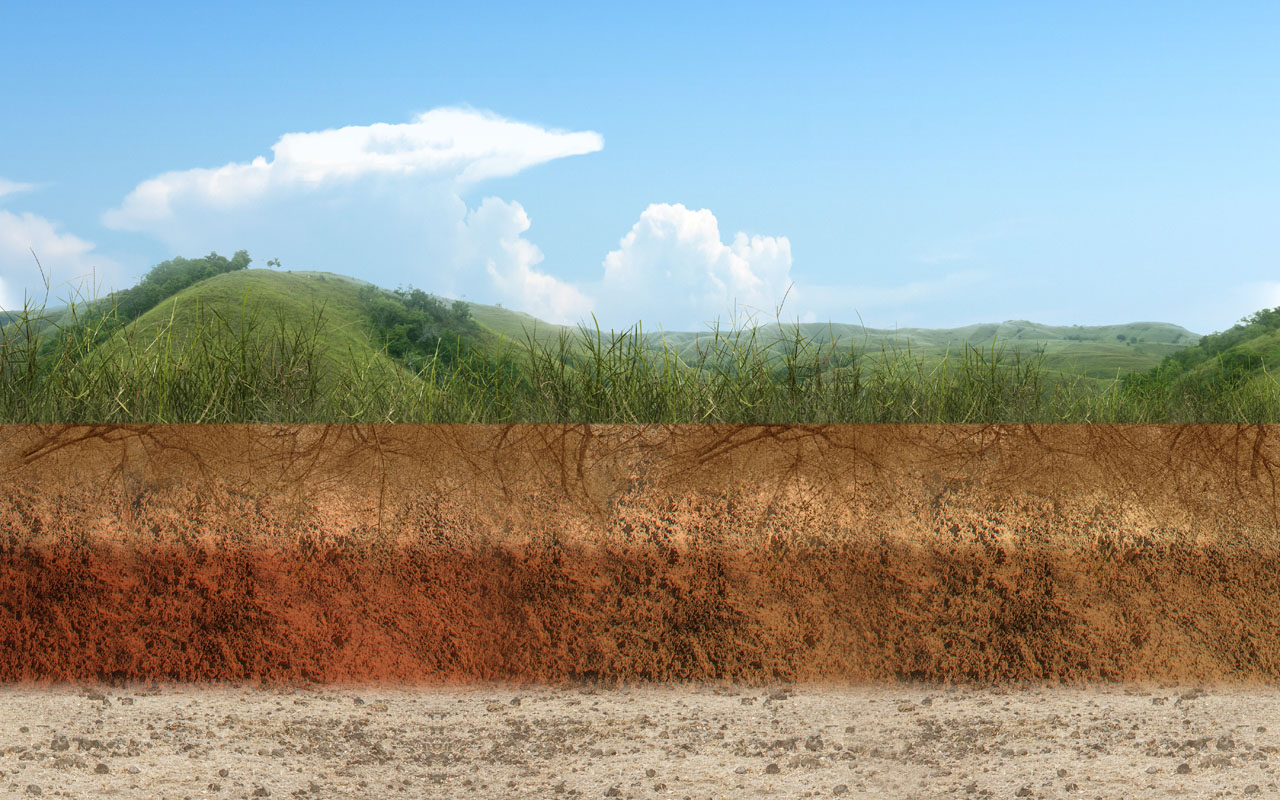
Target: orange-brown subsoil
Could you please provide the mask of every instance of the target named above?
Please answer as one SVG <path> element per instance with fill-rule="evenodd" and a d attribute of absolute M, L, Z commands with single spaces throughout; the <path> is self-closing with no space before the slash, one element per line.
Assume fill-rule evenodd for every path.
<path fill-rule="evenodd" d="M 1264 426 L 10 426 L 0 433 L 0 682 L 106 680 L 467 683 L 481 681 L 886 681 L 1276 680 L 1280 674 L 1280 508 L 1276 494 L 1280 431 Z"/>

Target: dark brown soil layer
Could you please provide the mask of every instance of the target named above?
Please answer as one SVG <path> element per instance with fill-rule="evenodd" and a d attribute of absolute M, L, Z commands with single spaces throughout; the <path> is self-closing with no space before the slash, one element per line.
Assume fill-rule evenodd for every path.
<path fill-rule="evenodd" d="M 1280 430 L 1263 426 L 851 426 L 827 427 L 593 426 L 19 426 L 0 431 L 0 681 L 134 680 L 318 682 L 631 681 L 927 681 L 1276 680 L 1280 673 L 1280 526 L 1276 490 Z"/>

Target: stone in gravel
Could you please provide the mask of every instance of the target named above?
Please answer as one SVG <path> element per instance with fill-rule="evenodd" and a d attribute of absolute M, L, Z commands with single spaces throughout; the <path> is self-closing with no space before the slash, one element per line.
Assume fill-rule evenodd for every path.
<path fill-rule="evenodd" d="M 26 787 L 26 793 L 34 795 L 42 795 L 42 790 L 40 786 L 33 784 L 31 784 Z"/>
<path fill-rule="evenodd" d="M 806 749 L 810 751 L 819 751 L 823 749 L 824 743 L 820 736 L 812 735 L 806 738 L 805 745 Z"/>
<path fill-rule="evenodd" d="M 229 769 L 225 768 L 223 768 L 218 771 L 218 776 L 224 778 L 229 777 Z"/>
<path fill-rule="evenodd" d="M 621 790 L 616 786 L 614 786 L 605 791 L 604 796 L 607 797 L 620 797 L 622 794 Z"/>
<path fill-rule="evenodd" d="M 1188 774 L 1191 772 L 1191 768 L 1189 764 L 1184 762 L 1179 764 L 1175 771 L 1178 774 Z"/>
<path fill-rule="evenodd" d="M 848 786 L 845 784 L 840 784 L 833 787 L 832 792 L 833 795 L 842 795 L 848 793 Z"/>
<path fill-rule="evenodd" d="M 54 751 L 65 751 L 69 749 L 70 744 L 66 736 L 58 735 L 53 737 L 50 744 L 50 749 Z"/>
<path fill-rule="evenodd" d="M 352 699 L 355 706 L 363 706 L 365 703 L 364 699 L 360 697 L 356 697 Z"/>
<path fill-rule="evenodd" d="M 208 789 L 215 792 L 220 791 L 221 787 L 219 783 L 208 783 Z"/>
<path fill-rule="evenodd" d="M 265 787 L 258 787 L 253 793 L 252 797 L 269 797 L 271 794 L 269 790 Z"/>
<path fill-rule="evenodd" d="M 1016 793 L 1016 797 L 1032 797 L 1033 793 L 1032 789 L 1028 786 L 1022 786 Z"/>
<path fill-rule="evenodd" d="M 1065 768 L 1059 768 L 1056 773 L 1058 777 L 1066 777 L 1068 773 Z"/>
<path fill-rule="evenodd" d="M 765 771 L 766 774 L 777 774 L 780 772 L 780 768 L 777 763 L 771 763 L 766 766 Z"/>
<path fill-rule="evenodd" d="M 1233 750 L 1235 747 L 1234 739 L 1229 735 L 1224 735 L 1217 740 L 1216 746 L 1219 751 L 1226 751 Z"/>
<path fill-rule="evenodd" d="M 1260 791 L 1260 787 L 1256 784 L 1249 784 L 1244 788 L 1243 793 L 1246 794 L 1258 794 Z"/>
<path fill-rule="evenodd" d="M 653 768 L 649 768 L 645 770 L 645 776 L 651 778 L 656 776 L 656 770 L 652 769 Z"/>
<path fill-rule="evenodd" d="M 746 767 L 740 765 L 734 769 L 734 773 L 739 775 L 747 773 Z"/>
<path fill-rule="evenodd" d="M 95 767 L 94 772 L 97 774 L 109 774 L 110 770 L 108 766 L 104 763 L 98 763 Z"/>
<path fill-rule="evenodd" d="M 519 707 L 522 701 L 520 697 L 515 697 L 508 703 L 512 706 Z"/>
<path fill-rule="evenodd" d="M 1159 768 L 1153 765 L 1146 769 L 1147 774 L 1155 774 L 1159 772 Z"/>

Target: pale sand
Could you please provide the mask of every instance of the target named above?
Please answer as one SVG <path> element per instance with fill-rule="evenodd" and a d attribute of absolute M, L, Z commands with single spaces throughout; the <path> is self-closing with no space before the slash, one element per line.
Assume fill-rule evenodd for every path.
<path fill-rule="evenodd" d="M 1088 688 L 773 687 L 698 686 L 394 688 L 328 689 L 201 688 L 178 686 L 0 688 L 0 796 L 159 798 L 252 797 L 584 797 L 682 798 L 793 797 L 1264 797 L 1280 795 L 1275 771 L 1280 749 L 1280 687 L 1097 686 Z"/>

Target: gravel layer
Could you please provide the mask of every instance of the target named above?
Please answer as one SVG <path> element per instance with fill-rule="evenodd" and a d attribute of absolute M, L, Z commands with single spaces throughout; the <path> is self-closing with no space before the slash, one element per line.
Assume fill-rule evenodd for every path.
<path fill-rule="evenodd" d="M 0 687 L 0 796 L 155 798 L 356 797 L 508 797 L 625 798 L 848 797 L 1265 797 L 1280 794 L 1275 771 L 1280 749 L 1280 690 L 1271 687 L 1097 686 L 1084 688 L 856 687 L 693 685 L 539 687 L 280 689 L 154 685 L 113 687 Z"/>

